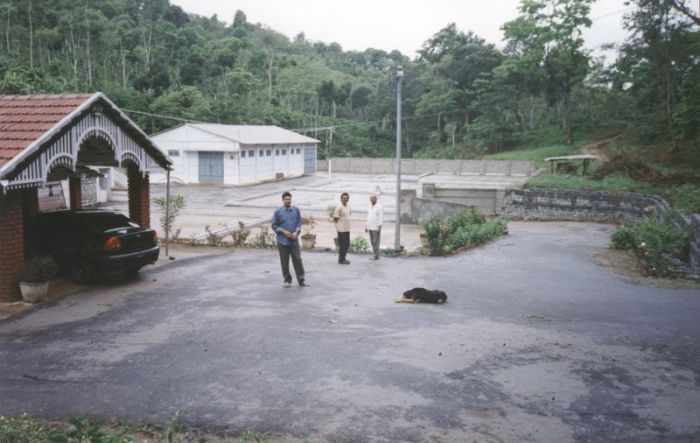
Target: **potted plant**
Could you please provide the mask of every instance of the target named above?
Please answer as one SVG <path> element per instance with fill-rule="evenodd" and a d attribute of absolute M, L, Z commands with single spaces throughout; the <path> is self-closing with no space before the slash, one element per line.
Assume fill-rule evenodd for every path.
<path fill-rule="evenodd" d="M 333 219 L 337 205 L 333 203 L 331 203 L 327 206 L 326 210 L 328 217 L 330 221 L 333 221 Z"/>
<path fill-rule="evenodd" d="M 305 250 L 313 249 L 315 247 L 316 235 L 313 231 L 315 223 L 314 217 L 302 218 L 302 236 L 301 234 L 302 248 Z"/>
<path fill-rule="evenodd" d="M 58 269 L 56 262 L 50 255 L 44 254 L 40 254 L 32 257 L 26 262 L 20 283 L 20 290 L 24 300 L 31 303 L 35 303 L 44 300 L 48 292 L 49 280 L 57 275 Z"/>

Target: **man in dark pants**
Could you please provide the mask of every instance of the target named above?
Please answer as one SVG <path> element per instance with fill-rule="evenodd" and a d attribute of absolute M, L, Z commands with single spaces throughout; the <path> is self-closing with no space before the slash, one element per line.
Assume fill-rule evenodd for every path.
<path fill-rule="evenodd" d="M 351 210 L 348 205 L 349 197 L 349 193 L 345 192 L 341 194 L 341 204 L 336 207 L 333 217 L 336 226 L 338 239 L 339 253 L 339 264 L 351 264 L 346 258 L 350 243 L 350 220 Z"/>
<path fill-rule="evenodd" d="M 277 209 L 273 215 L 272 222 L 272 229 L 277 235 L 277 242 L 284 282 L 283 286 L 287 288 L 291 287 L 292 281 L 292 277 L 289 271 L 289 260 L 291 255 L 292 262 L 298 283 L 302 287 L 310 285 L 305 282 L 305 274 L 300 252 L 300 247 L 298 239 L 301 229 L 302 220 L 300 210 L 296 207 L 291 205 L 292 195 L 288 191 L 282 194 L 283 205 Z"/>

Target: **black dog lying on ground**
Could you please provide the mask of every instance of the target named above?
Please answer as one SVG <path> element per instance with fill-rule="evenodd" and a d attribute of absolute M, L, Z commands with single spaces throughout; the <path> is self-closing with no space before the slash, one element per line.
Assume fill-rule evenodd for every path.
<path fill-rule="evenodd" d="M 447 296 L 444 291 L 436 290 L 431 290 L 423 288 L 414 288 L 403 293 L 403 297 L 395 300 L 396 303 L 430 303 L 441 304 L 446 302 Z"/>

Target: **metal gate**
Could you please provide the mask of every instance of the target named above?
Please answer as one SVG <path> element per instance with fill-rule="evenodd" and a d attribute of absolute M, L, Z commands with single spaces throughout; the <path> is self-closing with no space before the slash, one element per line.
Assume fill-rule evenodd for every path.
<path fill-rule="evenodd" d="M 314 175 L 316 172 L 316 148 L 315 147 L 311 148 L 304 148 L 304 175 Z"/>
<path fill-rule="evenodd" d="M 223 183 L 223 152 L 199 152 L 199 183 Z"/>

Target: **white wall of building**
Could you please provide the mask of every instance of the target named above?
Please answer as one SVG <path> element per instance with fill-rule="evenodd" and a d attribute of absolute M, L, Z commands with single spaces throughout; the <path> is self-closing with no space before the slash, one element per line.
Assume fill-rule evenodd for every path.
<path fill-rule="evenodd" d="M 249 184 L 274 179 L 280 174 L 284 177 L 302 176 L 304 172 L 304 146 L 309 146 L 303 143 L 289 144 L 259 144 L 251 145 L 239 144 L 232 140 L 191 127 L 186 125 L 151 136 L 152 141 L 169 156 L 173 163 L 170 180 L 186 183 L 199 183 L 199 152 L 223 152 L 224 172 L 224 184 Z M 165 174 L 152 174 L 151 183 L 165 182 Z"/>

